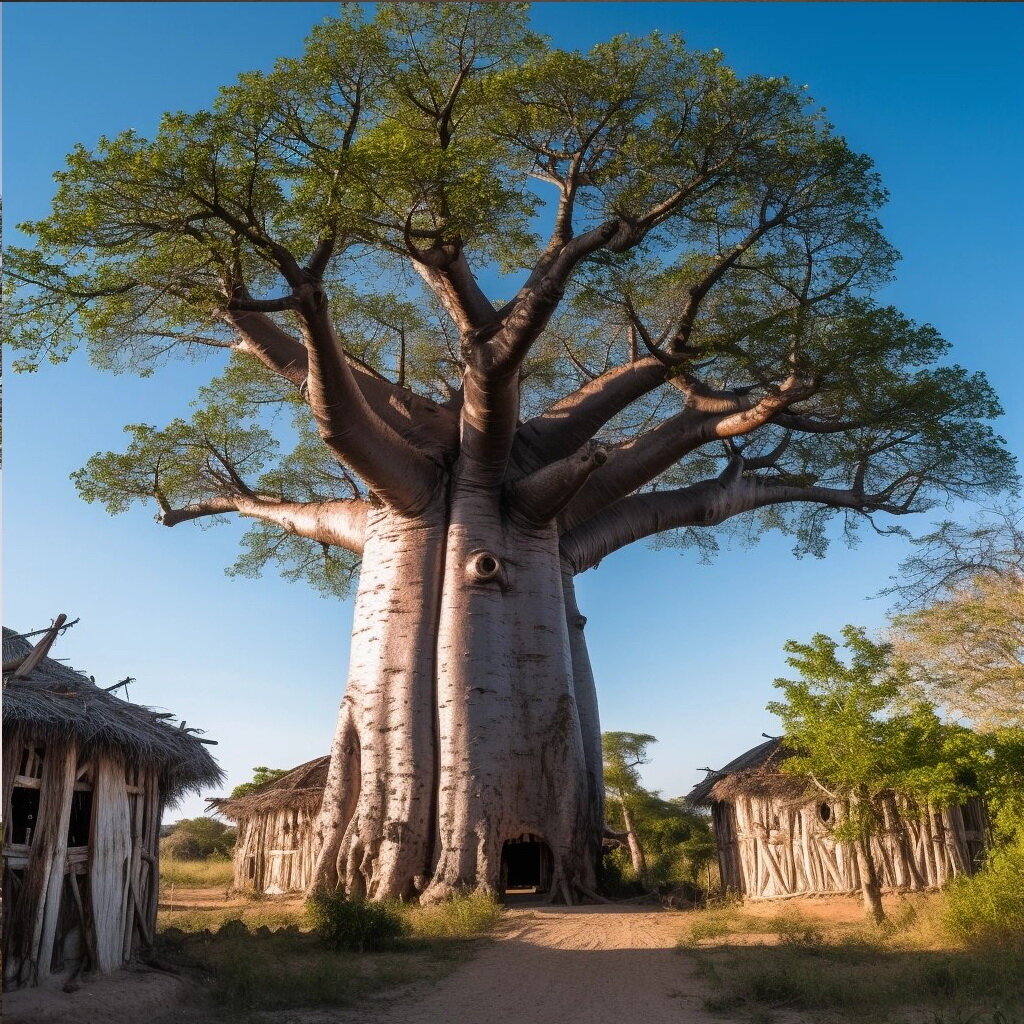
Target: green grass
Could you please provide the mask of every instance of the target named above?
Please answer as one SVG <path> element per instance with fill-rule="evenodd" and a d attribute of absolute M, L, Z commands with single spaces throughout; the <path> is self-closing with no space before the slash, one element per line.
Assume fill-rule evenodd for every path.
<path fill-rule="evenodd" d="M 160 877 L 162 886 L 178 885 L 189 887 L 229 887 L 233 879 L 233 869 L 231 860 L 223 858 L 213 858 L 205 860 L 181 860 L 165 857 L 160 860 Z"/>
<path fill-rule="evenodd" d="M 754 916 L 733 908 L 694 913 L 678 946 L 696 960 L 697 967 L 712 989 L 704 1009 L 729 1016 L 729 1021 L 767 1022 L 796 1013 L 809 1024 L 1024 1024 L 1024 961 L 1011 951 L 989 948 L 983 951 L 953 944 L 940 925 L 945 901 L 939 896 L 900 903 L 885 928 L 808 918 L 792 907 L 774 916 Z"/>
<path fill-rule="evenodd" d="M 470 894 L 463 896 L 455 897 L 438 904 L 411 908 L 407 911 L 410 933 L 416 937 L 430 939 L 466 939 L 488 934 L 499 922 L 504 911 L 502 906 L 492 898 L 483 894 Z"/>

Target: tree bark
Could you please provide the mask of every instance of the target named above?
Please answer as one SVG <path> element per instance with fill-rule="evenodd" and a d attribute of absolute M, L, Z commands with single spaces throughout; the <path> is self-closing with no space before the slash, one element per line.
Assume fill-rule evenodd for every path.
<path fill-rule="evenodd" d="M 623 798 L 620 803 L 630 856 L 633 870 L 637 878 L 641 883 L 645 882 L 647 874 L 647 867 L 645 855 L 636 833 L 633 819 L 628 806 L 628 802 Z"/>
<path fill-rule="evenodd" d="M 444 531 L 443 510 L 436 508 L 413 520 L 378 507 L 369 514 L 352 639 L 349 686 L 342 702 L 318 829 L 320 846 L 313 885 L 328 889 L 340 886 L 348 892 L 373 898 L 410 897 L 425 885 L 433 855 L 437 752 L 435 734 L 435 634 L 440 594 Z"/>
<path fill-rule="evenodd" d="M 552 893 L 568 902 L 595 886 L 603 822 L 600 733 L 592 675 L 569 577 L 564 577 L 554 524 L 535 525 L 509 513 L 495 489 L 466 486 L 457 491 L 448 512 L 441 503 L 412 519 L 378 507 L 369 513 L 354 628 L 349 686 L 342 702 L 318 829 L 319 852 L 313 885 L 365 896 L 438 899 L 460 890 L 499 892 L 503 843 L 530 834 L 547 845 L 552 856 Z"/>
<path fill-rule="evenodd" d="M 861 819 L 857 837 L 853 845 L 855 850 L 865 911 L 875 924 L 881 924 L 886 919 L 882 904 L 880 883 L 871 845 L 871 827 Z M 869 798 L 864 795 L 857 795 L 853 801 L 854 807 L 858 809 L 860 814 L 870 814 L 870 809 L 859 810 L 867 806 Z"/>
<path fill-rule="evenodd" d="M 594 887 L 594 869 L 587 856 L 587 767 L 575 694 L 555 526 L 531 526 L 503 517 L 496 495 L 466 487 L 452 502 L 438 640 L 438 705 L 441 785 L 438 806 L 440 856 L 427 897 L 436 899 L 466 888 L 498 891 L 503 843 L 529 833 L 548 844 L 553 862 L 552 891 L 572 903 L 574 886 Z"/>

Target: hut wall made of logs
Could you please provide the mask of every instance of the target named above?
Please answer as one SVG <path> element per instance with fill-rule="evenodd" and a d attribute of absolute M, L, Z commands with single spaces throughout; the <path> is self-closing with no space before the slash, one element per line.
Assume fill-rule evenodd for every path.
<path fill-rule="evenodd" d="M 234 889 L 251 890 L 268 895 L 280 895 L 305 891 L 310 885 L 317 852 L 315 826 L 322 801 L 330 757 L 324 756 L 301 765 L 281 777 L 263 784 L 244 796 L 209 801 L 210 807 L 236 823 L 238 835 L 233 856 Z"/>
<path fill-rule="evenodd" d="M 836 828 L 846 815 L 846 806 L 815 792 L 805 779 L 778 773 L 777 766 L 786 753 L 779 740 L 772 740 L 741 756 L 696 787 L 687 798 L 693 803 L 711 807 L 722 889 L 755 899 L 848 893 L 860 890 L 860 873 L 852 844 L 836 838 Z M 939 808 L 921 804 L 904 795 L 889 792 L 879 802 L 884 825 L 871 842 L 882 889 L 908 891 L 939 888 L 958 875 L 974 873 L 983 858 L 990 826 L 983 803 L 976 798 L 959 807 Z"/>
<path fill-rule="evenodd" d="M 185 791 L 221 781 L 221 772 L 197 737 L 166 723 L 162 715 L 120 699 L 82 675 L 45 656 L 27 661 L 34 649 L 23 637 L 4 629 L 3 864 L 3 940 L 5 989 L 39 983 L 52 974 L 113 971 L 153 944 L 159 887 L 158 838 L 163 807 Z"/>

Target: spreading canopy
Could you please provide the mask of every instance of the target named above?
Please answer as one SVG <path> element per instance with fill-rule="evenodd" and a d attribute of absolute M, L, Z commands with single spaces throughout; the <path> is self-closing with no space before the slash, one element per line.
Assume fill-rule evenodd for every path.
<path fill-rule="evenodd" d="M 115 511 L 153 500 L 164 525 L 234 512 L 255 520 L 236 571 L 254 572 L 270 561 L 331 591 L 347 588 L 360 553 L 367 510 L 376 502 L 413 518 L 435 501 L 457 459 L 464 479 L 503 490 L 507 509 L 528 522 L 558 521 L 564 564 L 578 573 L 629 542 L 655 535 L 700 542 L 701 530 L 746 512 L 753 533 L 774 526 L 794 533 L 799 550 L 821 552 L 828 520 L 919 511 L 947 498 L 1000 490 L 1012 476 L 1011 460 L 987 423 L 1000 409 L 984 378 L 944 363 L 945 341 L 870 295 L 890 278 L 896 257 L 876 221 L 885 193 L 867 158 L 851 151 L 803 92 L 783 78 L 738 77 L 717 52 L 695 53 L 675 37 L 616 38 L 585 53 L 557 50 L 529 30 L 522 5 L 382 4 L 371 22 L 356 5 L 314 30 L 304 54 L 224 88 L 209 111 L 167 113 L 151 140 L 132 130 L 74 150 L 60 175 L 50 217 L 24 226 L 34 245 L 10 251 L 7 273 L 18 286 L 6 329 L 27 370 L 84 342 L 98 366 L 147 372 L 166 357 L 220 349 L 230 356 L 225 370 L 199 393 L 192 418 L 130 426 L 127 450 L 97 455 L 75 477 L 82 495 Z"/>

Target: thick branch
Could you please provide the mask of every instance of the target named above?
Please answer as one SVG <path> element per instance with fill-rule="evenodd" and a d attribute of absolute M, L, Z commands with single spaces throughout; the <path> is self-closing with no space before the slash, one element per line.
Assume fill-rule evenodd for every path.
<path fill-rule="evenodd" d="M 908 511 L 906 507 L 889 503 L 883 495 L 865 495 L 853 489 L 795 486 L 743 474 L 743 459 L 734 459 L 720 477 L 677 490 L 637 494 L 622 499 L 589 520 L 564 534 L 561 541 L 562 557 L 575 573 L 594 567 L 607 555 L 635 541 L 666 531 L 688 526 L 712 526 L 743 512 L 775 504 L 807 502 L 863 512 L 886 511 L 899 514 Z"/>
<path fill-rule="evenodd" d="M 456 449 L 458 441 L 458 423 L 456 414 L 434 402 L 388 380 L 345 353 L 347 361 L 360 390 L 373 411 L 397 434 L 437 461 L 444 461 Z M 305 345 L 282 328 L 269 317 L 258 313 L 229 311 L 222 314 L 224 320 L 235 329 L 237 339 L 235 350 L 257 359 L 265 366 L 300 388 L 306 384 L 308 373 L 308 354 Z"/>
<path fill-rule="evenodd" d="M 178 509 L 164 508 L 158 519 L 163 525 L 171 527 L 183 522 L 216 515 L 235 512 L 248 517 L 260 519 L 278 526 L 287 532 L 326 544 L 338 546 L 361 555 L 364 541 L 367 503 L 357 499 L 316 502 L 300 502 L 280 501 L 264 497 L 238 495 L 234 496 L 219 496 Z"/>
<path fill-rule="evenodd" d="M 607 450 L 599 445 L 590 444 L 571 456 L 550 464 L 512 484 L 507 492 L 510 507 L 523 518 L 532 523 L 541 524 L 551 521 L 561 512 L 593 472 L 604 464 L 607 458 Z"/>
<path fill-rule="evenodd" d="M 643 486 L 691 452 L 712 440 L 728 438 L 751 432 L 764 425 L 781 408 L 806 396 L 810 386 L 790 378 L 772 393 L 757 400 L 741 411 L 715 415 L 688 407 L 637 438 L 611 452 L 607 464 L 599 475 L 590 480 L 564 512 L 563 526 L 567 530 L 586 521 L 599 511 Z"/>
<path fill-rule="evenodd" d="M 461 249 L 453 246 L 445 246 L 429 250 L 419 250 L 410 244 L 413 254 L 413 265 L 427 285 L 436 296 L 461 333 L 494 330 L 498 324 L 498 316 L 493 306 L 481 289 Z"/>
<path fill-rule="evenodd" d="M 489 361 L 495 373 L 502 374 L 513 371 L 521 365 L 534 341 L 539 337 L 562 298 L 567 282 L 575 269 L 584 258 L 605 246 L 618 229 L 618 221 L 610 221 L 573 239 L 564 245 L 539 279 L 530 288 L 524 288 L 503 319 L 501 330 L 489 344 L 492 351 Z"/>
<path fill-rule="evenodd" d="M 371 408 L 357 382 L 333 328 L 327 308 L 326 296 L 321 290 L 308 286 L 304 291 L 300 313 L 310 362 L 306 391 L 310 408 L 323 441 L 342 463 L 350 467 L 391 507 L 404 514 L 416 514 L 424 510 L 434 498 L 440 477 L 439 468 L 399 436 Z"/>
<path fill-rule="evenodd" d="M 655 357 L 648 356 L 626 365 L 612 369 L 584 385 L 520 427 L 512 459 L 522 472 L 531 472 L 548 462 L 569 456 L 591 438 L 607 423 L 635 401 L 665 382 L 665 368 Z"/>

